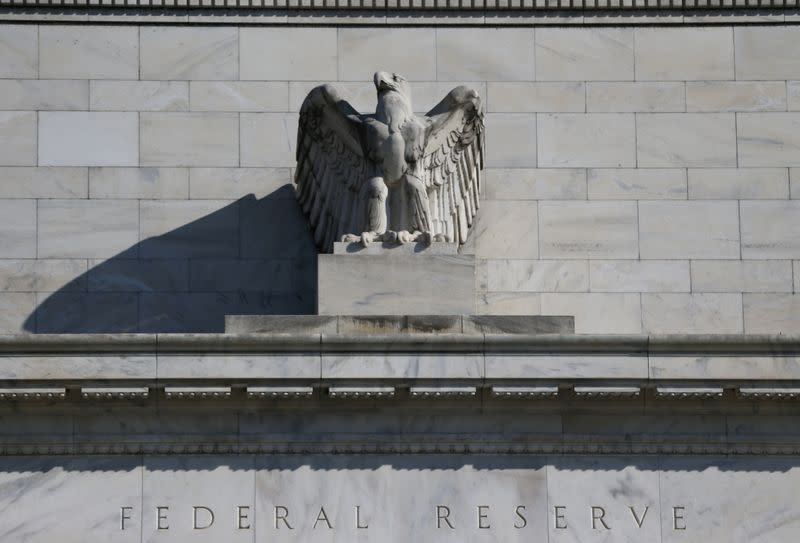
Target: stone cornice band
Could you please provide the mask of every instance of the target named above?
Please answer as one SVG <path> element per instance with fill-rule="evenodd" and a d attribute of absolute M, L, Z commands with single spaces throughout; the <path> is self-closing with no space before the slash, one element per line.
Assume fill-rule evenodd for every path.
<path fill-rule="evenodd" d="M 129 396 L 133 386 L 166 393 L 167 398 L 214 398 L 230 396 L 232 386 L 251 398 L 268 397 L 274 399 L 298 397 L 335 387 L 330 397 L 394 397 L 395 386 L 408 393 L 405 398 L 451 398 L 480 395 L 483 391 L 495 398 L 545 398 L 571 386 L 577 398 L 626 397 L 651 389 L 659 396 L 677 398 L 721 397 L 724 390 L 739 390 L 739 397 L 781 399 L 800 397 L 800 336 L 656 336 L 508 335 L 456 334 L 438 335 L 409 333 L 396 335 L 166 334 L 78 335 L 28 335 L 0 336 L 0 397 L 11 400 L 64 398 L 66 390 L 97 389 L 88 395 L 95 399 Z"/>

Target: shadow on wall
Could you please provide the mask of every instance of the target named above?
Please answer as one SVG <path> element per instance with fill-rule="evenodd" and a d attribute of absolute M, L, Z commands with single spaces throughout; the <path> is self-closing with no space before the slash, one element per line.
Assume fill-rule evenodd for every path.
<path fill-rule="evenodd" d="M 88 271 L 42 301 L 24 323 L 25 331 L 40 333 L 181 332 L 223 332 L 225 314 L 312 314 L 316 308 L 316 249 L 291 187 L 287 185 L 260 200 L 251 194 L 162 235 L 146 239 L 105 261 L 90 261 Z M 201 200 L 187 201 L 141 201 L 140 222 L 170 221 L 172 211 L 207 205 Z"/>

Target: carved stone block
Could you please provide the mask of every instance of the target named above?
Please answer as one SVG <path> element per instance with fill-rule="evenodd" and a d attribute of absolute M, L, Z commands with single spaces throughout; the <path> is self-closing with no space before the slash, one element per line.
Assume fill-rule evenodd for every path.
<path fill-rule="evenodd" d="M 414 314 L 421 315 L 476 314 L 475 279 L 475 255 L 452 254 L 452 244 L 434 242 L 428 250 L 418 246 L 415 253 L 413 244 L 381 248 L 371 245 L 368 250 L 346 254 L 336 254 L 349 249 L 335 243 L 334 254 L 321 254 L 318 258 L 318 314 L 323 315 L 393 315 Z"/>

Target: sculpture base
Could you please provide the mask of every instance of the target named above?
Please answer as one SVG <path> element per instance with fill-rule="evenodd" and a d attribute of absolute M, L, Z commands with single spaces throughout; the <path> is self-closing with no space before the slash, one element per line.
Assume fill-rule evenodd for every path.
<path fill-rule="evenodd" d="M 344 316 L 317 316 L 313 315 L 293 316 L 265 315 L 227 315 L 225 323 L 225 333 L 246 334 L 256 333 L 285 334 L 313 334 L 317 333 L 346 335 L 381 334 L 386 335 L 411 333 L 450 334 L 574 334 L 574 318 L 570 316 L 484 316 L 440 315 Z"/>
<path fill-rule="evenodd" d="M 474 255 L 457 254 L 455 244 L 446 243 L 394 245 L 384 244 L 373 244 L 365 248 L 357 243 L 336 243 L 333 254 L 318 255 L 318 315 L 467 315 L 476 313 L 476 260 Z"/>

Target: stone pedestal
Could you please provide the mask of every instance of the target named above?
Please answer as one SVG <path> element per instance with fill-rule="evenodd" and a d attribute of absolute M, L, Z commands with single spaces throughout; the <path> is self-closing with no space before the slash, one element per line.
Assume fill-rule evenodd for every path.
<path fill-rule="evenodd" d="M 343 315 L 339 316 L 327 315 L 303 315 L 293 316 L 271 315 L 227 315 L 225 323 L 225 332 L 233 334 L 317 334 L 362 335 L 381 334 L 385 335 L 402 334 L 465 334 L 469 335 L 492 334 L 574 334 L 574 316 L 479 316 L 457 315 Z"/>
<path fill-rule="evenodd" d="M 395 245 L 375 244 L 365 248 L 355 243 L 336 243 L 333 254 L 318 255 L 318 315 L 467 315 L 476 313 L 475 276 L 475 255 L 458 254 L 455 245 L 446 243 Z"/>

